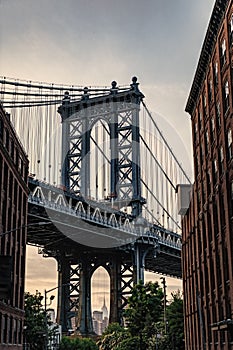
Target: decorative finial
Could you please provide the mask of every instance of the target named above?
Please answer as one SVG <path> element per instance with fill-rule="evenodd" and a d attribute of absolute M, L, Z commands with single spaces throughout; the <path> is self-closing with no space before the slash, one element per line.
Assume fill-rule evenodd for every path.
<path fill-rule="evenodd" d="M 65 91 L 63 101 L 63 103 L 69 103 L 70 101 L 69 91 Z"/>
<path fill-rule="evenodd" d="M 139 83 L 137 83 L 137 78 L 138 77 L 134 76 L 132 78 L 132 84 L 130 84 L 132 90 L 134 90 L 134 92 L 138 94 L 138 93 L 141 94 L 141 92 L 140 92 L 138 87 L 139 85 Z"/>
<path fill-rule="evenodd" d="M 116 94 L 118 91 L 117 82 L 116 81 L 112 81 L 111 86 L 112 84 L 112 88 L 110 90 L 110 94 Z"/>
<path fill-rule="evenodd" d="M 84 87 L 83 92 L 84 90 L 84 93 L 82 97 L 82 100 L 88 100 L 89 99 L 89 95 L 91 95 L 87 92 L 89 91 L 88 87 Z"/>

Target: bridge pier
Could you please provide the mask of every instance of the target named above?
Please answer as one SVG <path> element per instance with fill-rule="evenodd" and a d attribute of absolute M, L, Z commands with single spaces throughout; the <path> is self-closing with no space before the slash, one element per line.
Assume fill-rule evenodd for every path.
<path fill-rule="evenodd" d="M 135 250 L 134 254 L 136 273 L 136 283 L 139 283 L 140 279 L 144 284 L 144 276 L 145 260 L 145 256 L 147 252 L 147 250 L 143 249 L 144 248 L 140 245 L 138 244 L 135 244 Z"/>
<path fill-rule="evenodd" d="M 71 319 L 75 319 L 76 333 L 82 336 L 94 335 L 92 320 L 91 293 L 91 279 L 97 268 L 101 266 L 105 268 L 109 275 L 110 281 L 110 302 L 109 323 L 115 322 L 123 324 L 123 310 L 127 304 L 127 300 L 131 293 L 133 286 L 137 281 L 138 270 L 136 260 L 132 251 L 118 251 L 118 253 L 112 251 L 103 253 L 94 251 L 83 252 L 79 252 L 78 256 L 73 252 L 64 252 L 61 255 L 61 247 L 60 252 L 56 259 L 58 263 L 58 295 L 57 318 L 57 323 L 61 325 L 63 334 L 67 334 L 74 324 Z M 139 280 L 143 280 L 144 272 L 142 268 Z M 145 256 L 140 252 L 140 258 Z M 54 253 L 50 255 L 54 257 Z"/>
<path fill-rule="evenodd" d="M 86 261 L 81 262 L 80 277 L 80 281 L 79 300 L 79 304 L 77 322 L 76 326 L 77 328 L 77 334 L 79 334 L 83 336 L 87 336 L 93 334 L 94 334 L 92 321 L 91 300 L 91 281 L 92 273 L 90 264 Z"/>
<path fill-rule="evenodd" d="M 70 292 L 71 274 L 70 263 L 68 259 L 63 256 L 56 257 L 56 258 L 58 265 L 58 293 L 57 316 L 57 323 L 61 325 L 62 325 L 62 332 L 63 334 L 67 334 L 70 328 L 71 329 L 72 328 L 71 321 L 71 311 L 72 313 L 71 307 Z"/>
<path fill-rule="evenodd" d="M 48 256 L 55 257 L 58 263 L 58 294 L 57 317 L 57 323 L 61 325 L 63 334 L 67 334 L 69 330 L 75 328 L 78 335 L 84 336 L 93 335 L 94 333 L 92 321 L 91 288 L 91 280 L 94 272 L 101 266 L 108 272 L 110 280 L 110 304 L 109 323 L 117 322 L 123 325 L 123 310 L 127 305 L 129 296 L 131 295 L 133 286 L 141 280 L 144 284 L 144 278 L 145 260 L 148 253 L 151 254 L 157 247 L 154 241 L 136 241 L 123 249 L 115 250 L 91 249 L 84 246 L 77 245 L 57 246 L 56 249 L 48 251 L 44 250 L 44 253 Z"/>

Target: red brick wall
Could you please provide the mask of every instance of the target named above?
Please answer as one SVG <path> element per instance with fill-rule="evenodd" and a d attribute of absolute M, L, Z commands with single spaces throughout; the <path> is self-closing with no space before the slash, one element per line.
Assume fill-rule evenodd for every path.
<path fill-rule="evenodd" d="M 27 222 L 27 193 L 28 160 L 9 121 L 9 117 L 4 112 L 0 105 L 0 234 L 22 226 L 25 226 Z M 12 257 L 12 265 L 11 272 L 12 278 L 10 294 L 8 298 L 0 299 L 0 348 L 4 349 L 6 344 L 8 349 L 19 349 L 22 345 L 23 339 L 24 291 L 25 265 L 26 241 L 26 229 L 24 227 L 4 235 L 0 239 L 0 255 L 7 255 Z"/>
<path fill-rule="evenodd" d="M 206 68 L 205 75 L 191 114 L 192 122 L 194 167 L 195 171 L 195 181 L 193 189 L 193 195 L 188 212 L 183 219 L 183 246 L 182 250 L 184 291 L 186 349 L 192 350 L 203 349 L 233 349 L 233 338 L 232 331 L 225 320 L 233 319 L 233 188 L 233 146 L 229 144 L 228 139 L 230 132 L 233 139 L 233 71 L 233 32 L 231 32 L 230 22 L 233 14 L 233 8 L 232 1 L 230 1 L 223 21 L 219 29 L 214 48 L 210 61 Z M 229 95 L 225 95 L 226 82 L 228 82 Z M 222 56 L 222 46 L 224 39 L 226 50 Z M 216 73 L 216 63 L 218 68 Z"/>

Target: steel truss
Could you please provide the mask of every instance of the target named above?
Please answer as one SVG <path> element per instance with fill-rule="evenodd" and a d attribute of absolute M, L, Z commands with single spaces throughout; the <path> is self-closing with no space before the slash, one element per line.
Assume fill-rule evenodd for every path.
<path fill-rule="evenodd" d="M 123 311 L 127 304 L 127 299 L 131 294 L 133 286 L 143 274 L 142 271 L 144 255 L 145 250 L 143 245 L 135 244 L 135 247 L 129 247 L 125 250 L 109 251 L 110 252 L 84 250 L 80 247 L 78 253 L 71 249 L 65 251 L 61 248 L 54 250 L 42 250 L 43 255 L 49 257 L 54 257 L 58 263 L 58 297 L 57 322 L 62 325 L 62 330 L 66 335 L 75 325 L 76 333 L 85 336 L 94 334 L 92 321 L 91 298 L 91 280 L 94 273 L 100 266 L 104 267 L 108 273 L 110 278 L 110 313 L 109 322 L 118 322 L 123 325 Z M 140 266 L 140 273 L 137 271 Z"/>
<path fill-rule="evenodd" d="M 130 89 L 123 92 L 118 92 L 115 81 L 112 83 L 113 87 L 110 94 L 90 99 L 88 94 L 84 94 L 81 101 L 71 102 L 67 93 L 62 104 L 58 110 L 62 118 L 62 182 L 65 187 L 84 197 L 90 197 L 90 150 L 91 132 L 93 127 L 99 120 L 103 120 L 108 124 L 109 130 L 111 159 L 109 160 L 111 177 L 109 198 L 121 208 L 131 206 L 133 216 L 138 216 L 141 212 L 145 200 L 141 196 L 140 176 L 139 123 L 139 117 L 140 103 L 144 97 L 138 88 L 137 78 L 133 78 L 133 82 Z"/>

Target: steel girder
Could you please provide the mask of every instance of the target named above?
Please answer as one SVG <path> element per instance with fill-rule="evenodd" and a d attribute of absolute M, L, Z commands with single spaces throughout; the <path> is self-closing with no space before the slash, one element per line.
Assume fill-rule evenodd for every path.
<path fill-rule="evenodd" d="M 110 251 L 96 250 L 87 250 L 83 246 L 76 249 L 70 248 L 51 250 L 47 251 L 43 249 L 42 253 L 46 256 L 54 257 L 58 263 L 58 297 L 57 322 L 62 325 L 62 330 L 63 334 L 67 334 L 71 328 L 75 329 L 77 334 L 84 336 L 94 334 L 92 320 L 91 297 L 91 280 L 94 272 L 101 266 L 105 268 L 109 275 L 110 281 L 110 312 L 109 321 L 123 324 L 123 311 L 126 306 L 134 284 L 138 282 L 138 278 L 143 279 L 143 272 L 145 253 L 147 249 L 146 245 L 137 244 L 125 250 Z M 140 268 L 140 276 L 137 269 Z"/>
<path fill-rule="evenodd" d="M 141 212 L 141 208 L 145 201 L 141 196 L 140 173 L 139 118 L 140 103 L 144 95 L 139 90 L 137 80 L 135 77 L 130 89 L 123 92 L 118 93 L 116 89 L 108 95 L 88 99 L 89 95 L 84 95 L 83 100 L 72 102 L 66 98 L 58 110 L 62 118 L 62 183 L 66 188 L 86 197 L 90 197 L 90 149 L 91 131 L 96 122 L 102 119 L 108 124 L 109 128 L 111 160 L 109 160 L 110 164 L 110 173 L 111 175 L 109 193 L 109 199 L 118 204 L 119 208 L 130 206 L 132 209 L 132 214 L 138 216 Z"/>

